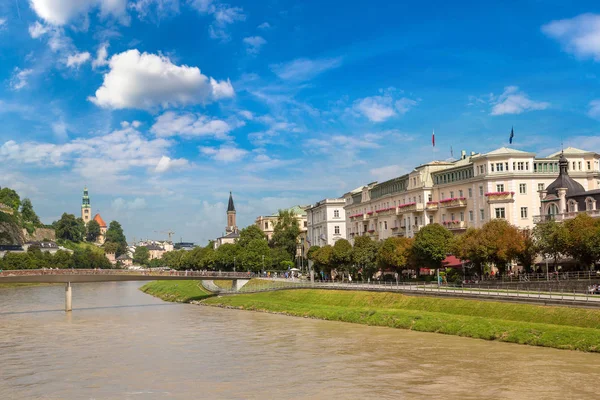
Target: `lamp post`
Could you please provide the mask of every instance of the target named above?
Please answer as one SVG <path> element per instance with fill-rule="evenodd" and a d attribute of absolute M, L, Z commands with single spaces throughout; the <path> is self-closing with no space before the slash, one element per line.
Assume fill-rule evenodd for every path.
<path fill-rule="evenodd" d="M 236 272 L 236 258 L 234 255 L 234 272 Z"/>
<path fill-rule="evenodd" d="M 264 258 L 266 256 L 262 255 L 262 261 L 263 269 L 263 273 L 265 271 Z"/>

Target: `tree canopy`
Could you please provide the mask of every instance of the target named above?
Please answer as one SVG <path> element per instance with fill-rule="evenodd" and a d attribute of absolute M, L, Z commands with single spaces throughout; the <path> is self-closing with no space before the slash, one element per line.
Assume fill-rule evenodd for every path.
<path fill-rule="evenodd" d="M 24 222 L 28 222 L 36 226 L 40 226 L 41 224 L 40 220 L 34 210 L 30 198 L 24 198 L 21 203 L 21 215 Z"/>
<path fill-rule="evenodd" d="M 377 261 L 380 267 L 384 268 L 399 269 L 403 269 L 408 265 L 410 257 L 411 257 L 412 245 L 413 240 L 408 238 L 400 237 L 391 237 L 384 240 L 377 253 Z"/>
<path fill-rule="evenodd" d="M 0 190 L 0 202 L 12 208 L 14 212 L 18 212 L 21 202 L 20 197 L 17 192 L 12 189 L 6 187 L 1 189 Z"/>
<path fill-rule="evenodd" d="M 431 224 L 425 226 L 419 230 L 415 236 L 413 244 L 413 250 L 417 261 L 430 268 L 440 268 L 442 262 L 449 252 L 451 241 L 453 237 L 452 233 L 449 230 L 438 224 Z"/>
<path fill-rule="evenodd" d="M 63 213 L 59 221 L 55 222 L 56 237 L 60 239 L 69 240 L 75 242 L 79 242 L 83 239 L 85 228 L 79 220 L 72 214 Z"/>
<path fill-rule="evenodd" d="M 140 265 L 147 265 L 149 261 L 150 257 L 149 249 L 145 246 L 137 246 L 134 252 L 133 257 L 133 262 Z"/>
<path fill-rule="evenodd" d="M 96 220 L 92 220 L 88 222 L 87 227 L 86 240 L 89 242 L 95 242 L 101 234 L 101 230 L 100 226 Z"/>
<path fill-rule="evenodd" d="M 245 228 L 240 231 L 239 234 L 240 235 L 237 241 L 237 244 L 242 247 L 247 247 L 250 242 L 254 240 L 258 239 L 262 240 L 266 242 L 266 237 L 260 228 L 253 224 Z"/>
<path fill-rule="evenodd" d="M 294 260 L 296 253 L 298 237 L 301 231 L 297 217 L 292 210 L 280 210 L 278 216 L 277 221 L 274 227 L 273 235 L 271 241 L 271 247 L 278 247 L 284 249 L 288 255 L 288 260 Z"/>
<path fill-rule="evenodd" d="M 114 243 L 117 245 L 116 252 L 115 251 L 117 257 L 120 255 L 125 253 L 127 249 L 127 245 L 126 238 L 123 232 L 123 230 L 119 222 L 115 221 L 111 221 L 105 235 L 105 244 Z"/>

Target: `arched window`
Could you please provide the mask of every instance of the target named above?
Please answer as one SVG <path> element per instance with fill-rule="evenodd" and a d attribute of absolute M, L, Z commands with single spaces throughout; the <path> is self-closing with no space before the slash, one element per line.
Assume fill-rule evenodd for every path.
<path fill-rule="evenodd" d="M 547 210 L 547 214 L 552 216 L 555 215 L 559 214 L 559 210 L 557 205 L 555 203 L 551 203 L 548 207 Z"/>
<path fill-rule="evenodd" d="M 589 211 L 594 210 L 596 207 L 596 201 L 591 197 L 587 197 L 585 201 L 586 203 L 586 210 Z"/>
<path fill-rule="evenodd" d="M 576 201 L 572 200 L 569 200 L 568 205 L 568 212 L 576 212 L 577 210 L 577 205 Z"/>

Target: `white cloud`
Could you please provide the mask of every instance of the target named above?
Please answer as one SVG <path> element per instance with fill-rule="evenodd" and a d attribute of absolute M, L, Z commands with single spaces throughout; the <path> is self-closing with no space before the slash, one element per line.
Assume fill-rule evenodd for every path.
<path fill-rule="evenodd" d="M 404 97 L 394 101 L 392 94 L 394 90 L 389 90 L 384 92 L 383 95 L 363 98 L 355 101 L 353 105 L 353 110 L 363 115 L 373 122 L 382 122 L 398 114 L 403 115 L 419 103 L 415 100 Z"/>
<path fill-rule="evenodd" d="M 246 50 L 248 54 L 258 54 L 260 51 L 261 47 L 267 43 L 265 39 L 260 36 L 253 36 L 251 37 L 247 37 L 243 39 L 243 41 L 246 46 Z"/>
<path fill-rule="evenodd" d="M 28 80 L 34 70 L 30 69 L 21 69 L 17 67 L 14 70 L 13 76 L 11 80 L 10 85 L 13 90 L 18 90 L 22 89 L 28 85 Z"/>
<path fill-rule="evenodd" d="M 249 120 L 253 120 L 254 116 L 253 113 L 247 110 L 242 110 L 238 112 L 238 113 L 246 119 Z"/>
<path fill-rule="evenodd" d="M 284 80 L 304 81 L 309 80 L 326 71 L 339 67 L 342 63 L 342 57 L 338 57 L 336 58 L 310 59 L 302 58 L 296 59 L 290 62 L 270 65 L 270 68 L 278 77 Z"/>
<path fill-rule="evenodd" d="M 73 68 L 78 68 L 89 60 L 91 56 L 89 52 L 83 52 L 81 53 L 76 53 L 72 55 L 68 56 L 66 64 L 69 67 Z"/>
<path fill-rule="evenodd" d="M 105 66 L 108 65 L 108 59 L 107 61 L 108 54 L 107 50 L 109 46 L 109 42 L 106 42 L 101 44 L 97 51 L 97 53 L 96 57 L 92 62 L 92 68 L 95 69 L 99 67 Z"/>
<path fill-rule="evenodd" d="M 52 124 L 52 129 L 55 135 L 58 139 L 64 140 L 68 138 L 68 127 L 66 123 L 64 121 L 60 120 Z"/>
<path fill-rule="evenodd" d="M 405 173 L 406 173 L 406 169 L 398 165 L 391 165 L 382 167 L 370 169 L 370 173 L 375 179 L 379 181 L 384 181 L 396 177 L 400 176 Z"/>
<path fill-rule="evenodd" d="M 597 14 L 585 13 L 570 19 L 556 20 L 542 26 L 542 32 L 560 43 L 565 51 L 581 58 L 592 58 L 596 61 L 600 61 L 600 15 Z"/>
<path fill-rule="evenodd" d="M 493 106 L 490 115 L 519 114 L 527 111 L 542 110 L 547 109 L 550 105 L 548 102 L 537 102 L 530 99 L 528 97 L 524 92 L 519 91 L 518 86 L 508 86 L 500 96 L 496 97 L 492 97 L 492 102 Z"/>
<path fill-rule="evenodd" d="M 143 20 L 148 19 L 156 23 L 163 19 L 179 14 L 179 0 L 138 0 L 130 3 L 129 7 L 137 12 L 139 18 Z"/>
<path fill-rule="evenodd" d="M 136 198 L 130 201 L 127 201 L 120 197 L 112 200 L 112 208 L 117 211 L 124 210 L 140 210 L 146 208 L 147 204 L 144 198 Z"/>
<path fill-rule="evenodd" d="M 34 24 L 30 25 L 28 31 L 29 29 L 30 36 L 33 38 L 38 38 L 44 35 L 50 31 L 50 28 L 44 25 L 37 21 Z"/>
<path fill-rule="evenodd" d="M 215 160 L 224 162 L 228 163 L 229 162 L 241 161 L 248 153 L 248 151 L 229 145 L 223 145 L 218 148 L 214 147 L 200 147 L 199 149 L 201 153 L 211 157 Z"/>
<path fill-rule="evenodd" d="M 588 117 L 589 116 L 595 119 L 600 119 L 600 100 L 594 100 L 589 103 Z"/>
<path fill-rule="evenodd" d="M 178 66 L 172 63 L 168 57 L 161 55 L 142 53 L 135 49 L 111 56 L 109 63 L 110 71 L 104 75 L 103 84 L 89 100 L 101 107 L 115 109 L 133 108 L 142 109 L 151 109 L 159 107 L 170 107 L 201 103 L 205 104 L 223 98 L 234 96 L 234 91 L 230 81 L 217 81 L 202 74 L 198 67 Z"/>
<path fill-rule="evenodd" d="M 246 17 L 241 7 L 234 7 L 216 0 L 190 0 L 189 4 L 201 14 L 212 16 L 213 22 L 209 27 L 209 34 L 211 38 L 226 41 L 230 39 L 230 36 L 227 30 L 227 26 L 239 21 L 244 21 Z"/>
<path fill-rule="evenodd" d="M 184 167 L 188 165 L 188 161 L 184 159 L 172 159 L 167 156 L 162 156 L 156 165 L 155 172 L 159 173 L 163 173 L 171 169 L 177 168 Z"/>
<path fill-rule="evenodd" d="M 257 26 L 257 28 L 263 30 L 267 30 L 271 28 L 271 26 L 268 22 L 264 22 Z"/>
<path fill-rule="evenodd" d="M 0 30 L 2 30 L 6 24 L 6 18 L 0 18 Z"/>
<path fill-rule="evenodd" d="M 230 124 L 222 120 L 210 118 L 202 115 L 189 113 L 177 113 L 172 111 L 168 111 L 159 116 L 150 131 L 160 137 L 179 136 L 189 137 L 212 136 L 221 139 L 226 139 L 228 134 L 233 128 Z"/>
<path fill-rule="evenodd" d="M 112 16 L 119 19 L 124 23 L 127 23 L 126 8 L 127 0 L 30 0 L 30 6 L 37 15 L 48 23 L 58 26 L 65 25 L 78 17 L 84 16 L 94 9 L 99 9 L 101 17 Z"/>

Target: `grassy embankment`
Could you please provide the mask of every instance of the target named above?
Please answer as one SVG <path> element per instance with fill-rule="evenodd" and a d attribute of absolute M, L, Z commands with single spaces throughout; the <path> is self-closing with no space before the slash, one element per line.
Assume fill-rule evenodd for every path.
<path fill-rule="evenodd" d="M 56 285 L 60 285 L 56 283 L 0 283 L 0 289 L 7 288 L 26 287 L 41 286 Z"/>
<path fill-rule="evenodd" d="M 187 303 L 196 300 L 201 300 L 214 295 L 202 287 L 200 281 L 183 280 L 181 281 L 154 281 L 146 284 L 139 289 L 144 292 L 166 301 Z"/>
<path fill-rule="evenodd" d="M 78 243 L 67 240 L 62 240 L 60 239 L 56 241 L 60 245 L 66 248 L 74 251 L 77 250 L 84 250 L 88 249 L 99 254 L 104 255 L 104 249 L 92 243 L 84 242 L 78 242 Z"/>
<path fill-rule="evenodd" d="M 490 340 L 574 350 L 600 352 L 600 310 L 543 306 L 498 302 L 413 296 L 391 293 L 354 292 L 323 290 L 293 290 L 239 295 L 206 299 L 203 304 L 285 314 L 289 315 L 407 329 L 426 332 L 432 332 Z"/>

